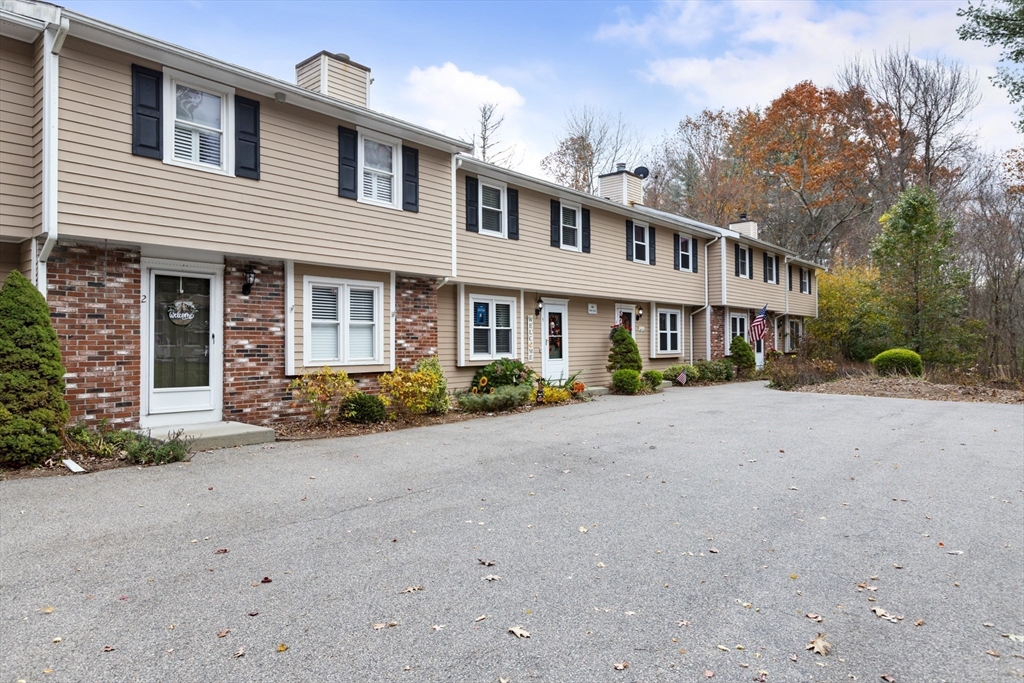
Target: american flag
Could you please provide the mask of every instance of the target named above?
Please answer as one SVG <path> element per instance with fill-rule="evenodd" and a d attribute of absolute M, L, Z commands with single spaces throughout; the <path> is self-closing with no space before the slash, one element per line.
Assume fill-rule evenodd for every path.
<path fill-rule="evenodd" d="M 766 323 L 767 305 L 765 305 L 754 319 L 749 328 L 749 333 L 752 340 L 757 341 L 763 339 L 764 332 L 766 327 Z"/>

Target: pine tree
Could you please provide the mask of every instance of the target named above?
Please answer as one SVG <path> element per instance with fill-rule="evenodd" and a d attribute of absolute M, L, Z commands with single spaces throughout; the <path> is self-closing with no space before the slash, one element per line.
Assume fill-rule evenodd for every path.
<path fill-rule="evenodd" d="M 628 329 L 622 326 L 615 328 L 612 334 L 612 347 L 609 353 L 606 369 L 611 373 L 623 369 L 631 369 L 638 372 L 642 372 L 642 359 L 636 343 Z"/>
<path fill-rule="evenodd" d="M 64 396 L 64 372 L 57 335 L 52 326 L 46 301 L 31 283 L 17 271 L 13 271 L 6 280 L 0 293 L 0 464 L 18 466 L 40 463 L 57 451 L 61 444 L 60 435 L 70 416 Z"/>

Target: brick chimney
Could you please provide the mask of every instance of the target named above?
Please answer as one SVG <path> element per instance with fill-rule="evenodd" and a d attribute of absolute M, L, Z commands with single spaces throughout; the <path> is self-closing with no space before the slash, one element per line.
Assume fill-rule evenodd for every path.
<path fill-rule="evenodd" d="M 353 61 L 345 54 L 323 51 L 310 57 L 296 65 L 296 83 L 301 87 L 353 104 L 364 107 L 369 107 L 369 92 L 372 81 L 369 68 Z"/>
<path fill-rule="evenodd" d="M 636 204 L 643 204 L 643 178 L 635 172 L 627 171 L 625 163 L 616 163 L 616 171 L 598 176 L 598 196 L 629 206 Z"/>
<path fill-rule="evenodd" d="M 746 213 L 741 213 L 738 222 L 730 223 L 728 227 L 732 230 L 746 235 L 754 239 L 758 239 L 758 225 L 756 222 L 748 220 Z"/>

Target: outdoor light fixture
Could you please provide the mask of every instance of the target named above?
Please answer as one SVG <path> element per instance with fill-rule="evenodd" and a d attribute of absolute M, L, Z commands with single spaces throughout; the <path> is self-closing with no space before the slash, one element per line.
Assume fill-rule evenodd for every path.
<path fill-rule="evenodd" d="M 543 306 L 544 303 L 542 298 L 538 298 L 536 306 L 535 313 L 536 316 L 540 316 L 541 312 L 542 312 Z"/>
<path fill-rule="evenodd" d="M 286 101 L 286 93 L 278 91 L 274 93 L 275 101 L 279 104 L 284 104 Z"/>
<path fill-rule="evenodd" d="M 247 268 L 244 274 L 245 282 L 242 289 L 242 295 L 248 296 L 251 292 L 252 287 L 256 280 L 256 274 L 250 264 Z"/>
<path fill-rule="evenodd" d="M 636 320 L 638 321 L 643 318 L 644 312 L 643 307 L 641 306 L 637 306 L 636 309 Z"/>

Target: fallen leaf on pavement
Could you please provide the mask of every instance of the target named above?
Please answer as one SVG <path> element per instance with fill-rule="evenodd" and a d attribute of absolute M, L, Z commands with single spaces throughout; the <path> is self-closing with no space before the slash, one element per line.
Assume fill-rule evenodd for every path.
<path fill-rule="evenodd" d="M 872 612 L 876 614 L 880 618 L 887 620 L 893 623 L 902 620 L 902 616 L 892 615 L 882 608 L 877 606 L 875 606 L 870 608 Z"/>
<path fill-rule="evenodd" d="M 709 548 L 709 550 L 710 553 L 716 554 L 719 552 L 717 548 L 713 547 Z"/>
<path fill-rule="evenodd" d="M 50 606 L 47 606 L 42 609 L 43 614 L 52 614 L 54 611 L 54 607 Z"/>
<path fill-rule="evenodd" d="M 681 621 L 677 621 L 677 626 L 688 627 L 691 623 L 690 621 L 686 620 L 679 620 Z"/>
<path fill-rule="evenodd" d="M 225 628 L 217 633 L 217 637 L 219 638 L 223 638 L 227 636 L 230 632 L 230 628 Z"/>
<path fill-rule="evenodd" d="M 993 628 L 994 626 L 994 624 L 990 622 L 983 622 L 983 624 L 982 625 L 987 628 Z"/>
<path fill-rule="evenodd" d="M 486 619 L 487 617 L 486 615 L 482 615 L 473 620 L 475 622 L 473 623 L 479 622 Z"/>
<path fill-rule="evenodd" d="M 248 616 L 253 617 L 258 616 L 259 612 L 257 611 L 253 611 L 248 613 Z"/>
<path fill-rule="evenodd" d="M 1020 642 L 1024 643 L 1024 635 L 1013 634 L 1009 633 L 1002 633 L 1002 637 L 1008 638 L 1014 642 Z"/>
<path fill-rule="evenodd" d="M 243 647 L 239 647 L 237 651 L 232 655 L 232 658 L 240 658 L 245 656 L 245 651 Z"/>
<path fill-rule="evenodd" d="M 418 585 L 416 586 L 409 586 L 399 592 L 402 594 L 411 593 L 424 590 L 422 585 Z"/>
<path fill-rule="evenodd" d="M 213 554 L 225 554 L 229 553 L 229 549 L 227 548 L 219 548 L 213 552 L 215 553 Z"/>
<path fill-rule="evenodd" d="M 512 626 L 507 630 L 518 638 L 530 638 L 530 633 L 524 630 L 519 626 Z"/>
<path fill-rule="evenodd" d="M 488 567 L 496 565 L 495 561 L 482 559 L 483 558 L 478 558 L 478 563 L 484 566 L 488 566 Z"/>
<path fill-rule="evenodd" d="M 798 656 L 795 654 L 794 654 L 790 656 L 790 659 L 795 662 L 799 661 L 798 660 Z"/>
<path fill-rule="evenodd" d="M 497 581 L 501 580 L 501 577 L 497 575 L 488 575 L 482 578 L 482 580 L 489 581 L 489 582 L 493 581 Z"/>
<path fill-rule="evenodd" d="M 623 662 L 614 663 L 612 667 L 616 670 L 623 670 L 628 669 L 630 665 L 628 661 L 621 661 Z"/>
<path fill-rule="evenodd" d="M 962 555 L 963 553 L 963 551 L 958 551 L 948 551 L 948 554 L 955 555 Z"/>
<path fill-rule="evenodd" d="M 805 649 L 811 650 L 816 653 L 823 655 L 823 656 L 828 654 L 832 647 L 825 639 L 827 634 L 818 633 L 816 637 L 807 645 Z"/>
<path fill-rule="evenodd" d="M 510 683 L 511 679 L 507 678 L 499 677 L 499 683 Z"/>
<path fill-rule="evenodd" d="M 999 653 L 995 650 L 993 649 L 989 649 L 991 650 L 986 650 L 986 652 L 985 653 L 991 656 L 998 658 L 1000 657 Z"/>
<path fill-rule="evenodd" d="M 896 679 L 890 675 L 886 674 L 885 674 L 881 676 L 881 679 L 887 683 L 895 683 Z"/>
<path fill-rule="evenodd" d="M 381 630 L 387 627 L 385 623 L 374 623 L 370 625 L 373 630 Z"/>
<path fill-rule="evenodd" d="M 579 532 L 586 534 L 588 531 L 587 527 L 583 526 L 580 526 L 579 528 Z"/>
<path fill-rule="evenodd" d="M 915 627 L 916 626 L 923 626 L 924 624 L 925 623 L 923 619 L 920 619 L 914 622 Z"/>
<path fill-rule="evenodd" d="M 62 642 L 62 638 L 60 637 L 56 637 L 52 639 L 53 644 L 54 643 L 60 643 Z"/>
<path fill-rule="evenodd" d="M 102 650 L 102 652 L 111 652 L 115 651 L 115 648 L 111 646 L 104 646 Z"/>
<path fill-rule="evenodd" d="M 823 619 L 822 617 L 816 614 L 810 613 L 806 613 L 806 617 L 818 623 L 821 623 Z"/>
<path fill-rule="evenodd" d="M 709 678 L 713 678 L 715 674 L 714 671 L 710 670 L 705 670 L 703 673 L 705 677 Z"/>
<path fill-rule="evenodd" d="M 903 569 L 903 566 L 895 563 L 892 564 L 893 568 L 898 569 Z"/>
<path fill-rule="evenodd" d="M 281 642 L 277 648 L 277 652 L 281 653 L 286 651 L 290 648 L 285 644 Z"/>
<path fill-rule="evenodd" d="M 797 491 L 798 489 L 797 487 L 793 486 L 792 486 L 788 488 L 790 489 L 789 490 Z"/>
<path fill-rule="evenodd" d="M 264 577 L 261 581 L 261 583 L 265 583 L 264 584 L 273 582 L 271 581 L 273 580 L 269 577 Z"/>
<path fill-rule="evenodd" d="M 722 645 L 717 645 L 718 649 L 726 652 L 730 652 L 730 650 L 729 648 Z"/>
<path fill-rule="evenodd" d="M 431 628 L 436 631 L 438 631 L 442 630 L 445 626 L 446 625 L 438 625 L 434 624 Z"/>

